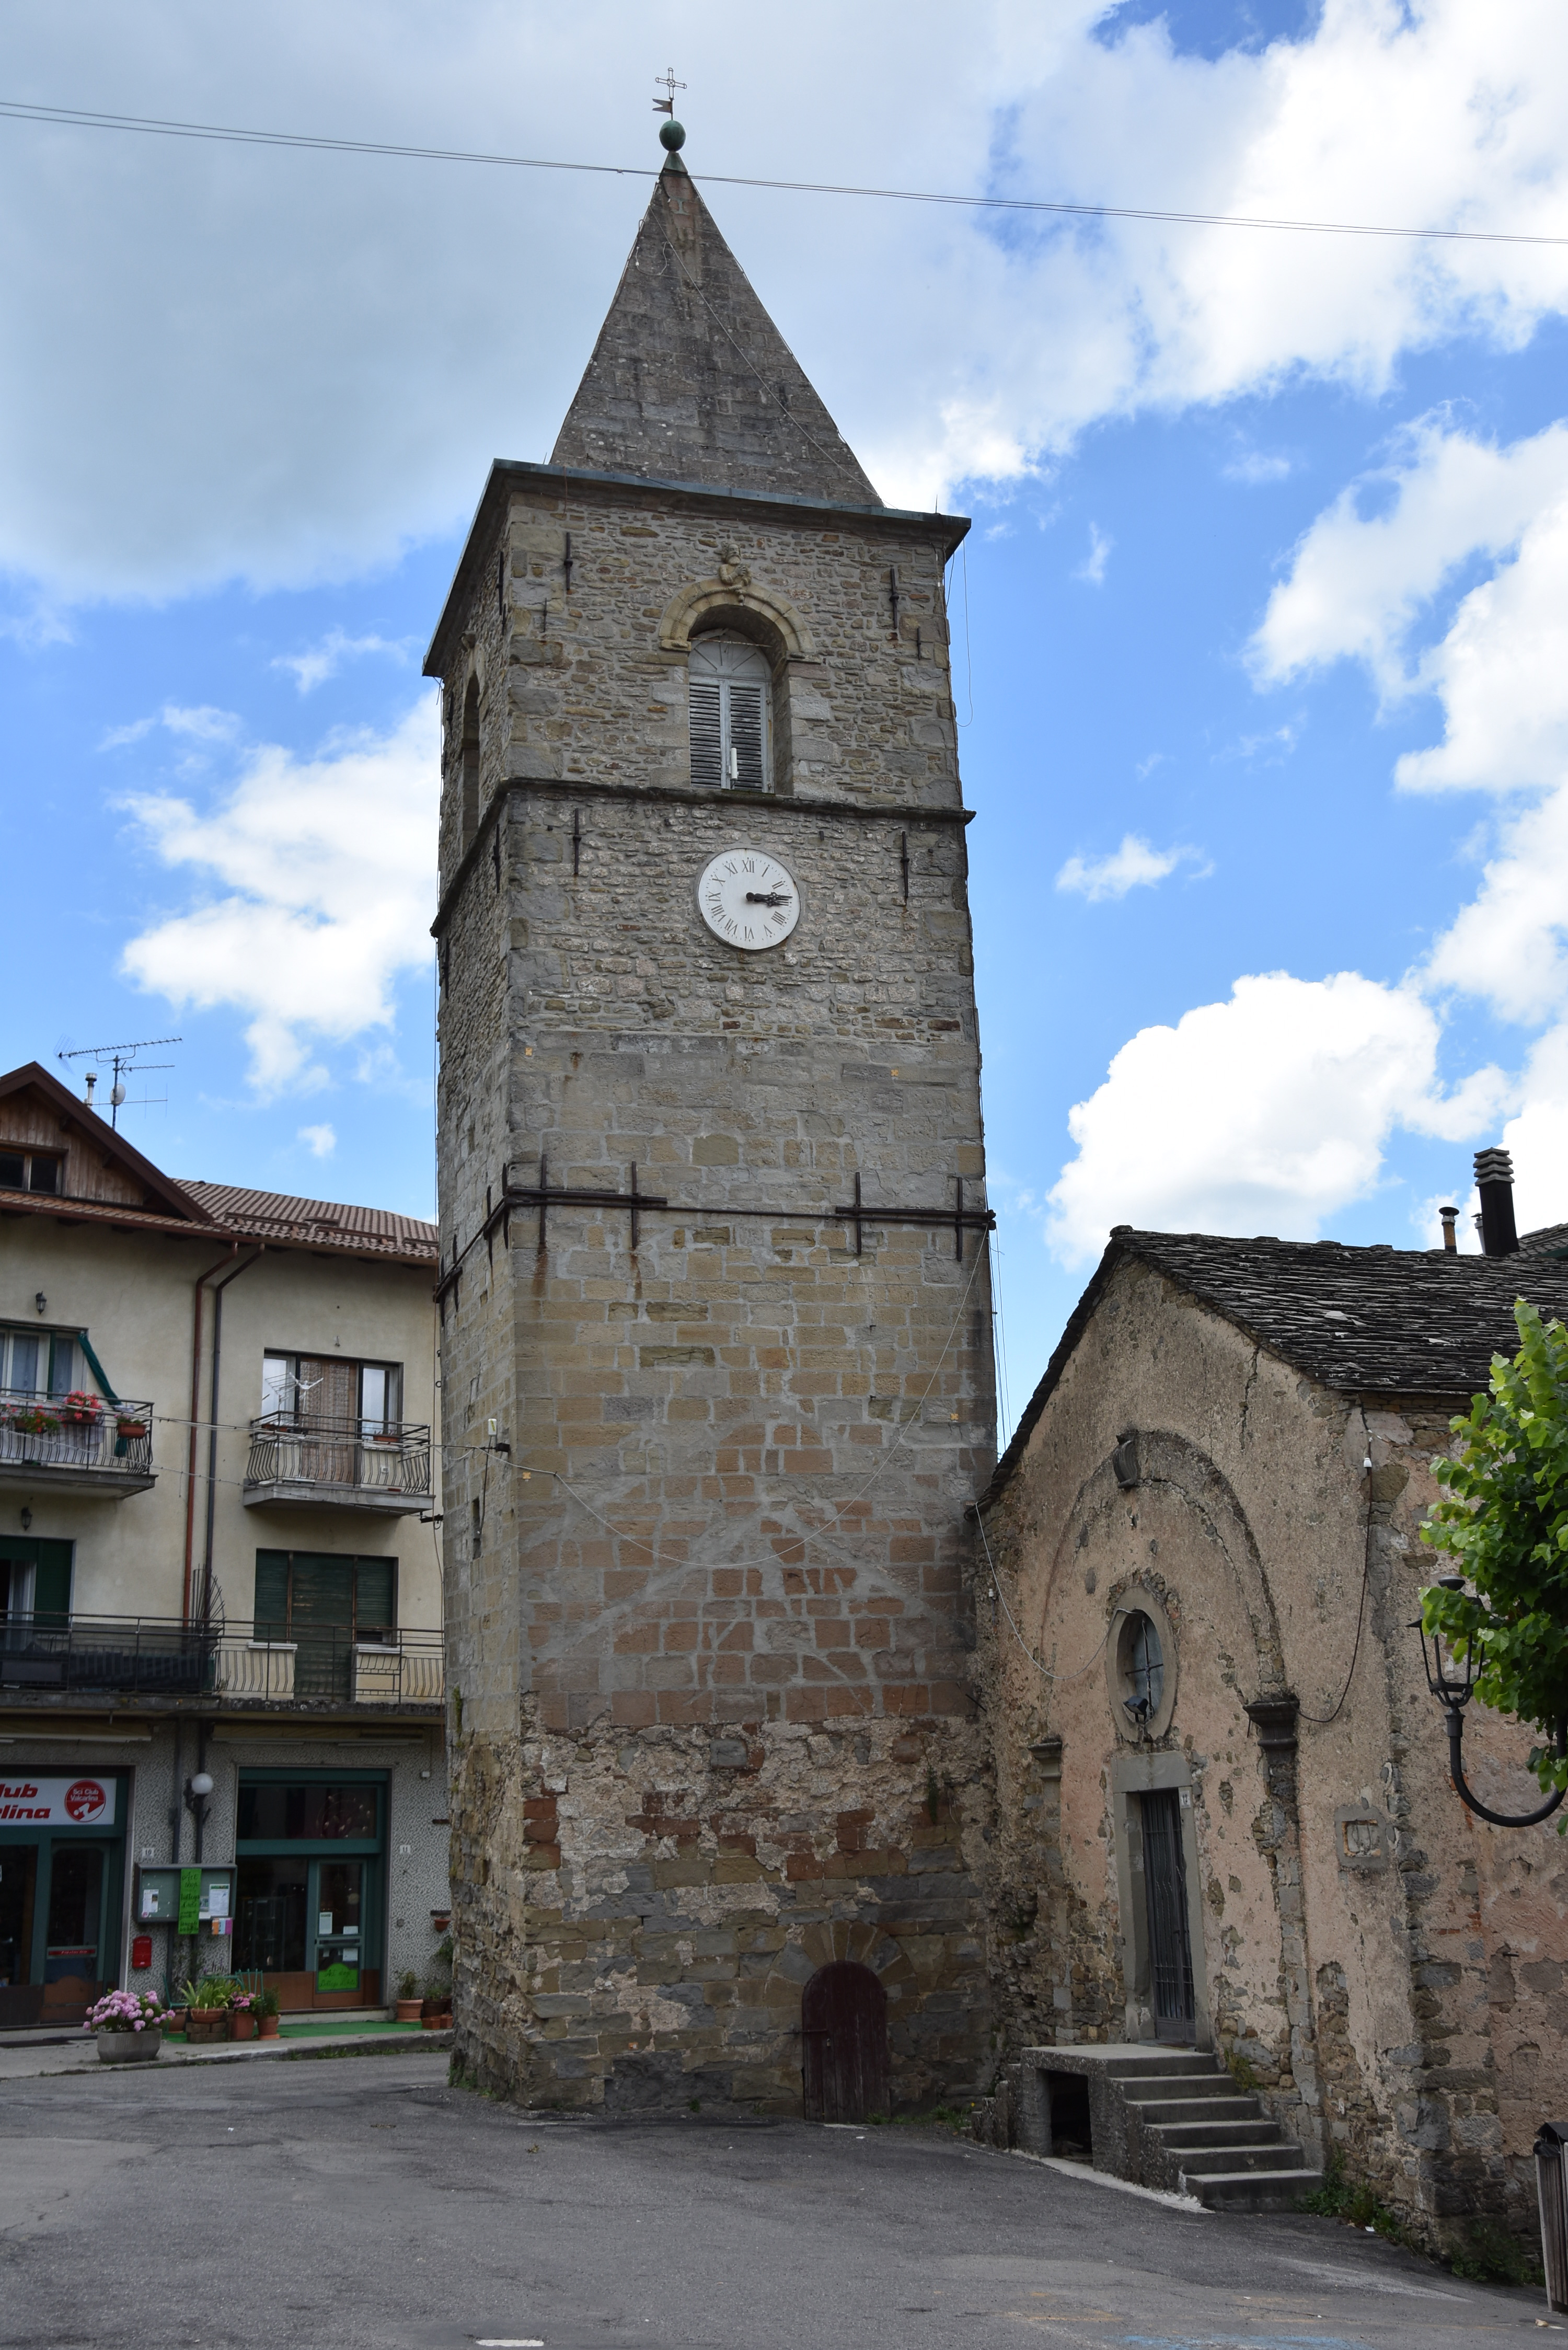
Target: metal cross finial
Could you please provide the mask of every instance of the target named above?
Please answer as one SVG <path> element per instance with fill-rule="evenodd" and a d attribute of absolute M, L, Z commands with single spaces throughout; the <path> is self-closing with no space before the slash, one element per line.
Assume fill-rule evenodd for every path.
<path fill-rule="evenodd" d="M 654 109 L 673 117 L 674 94 L 677 89 L 682 89 L 688 87 L 685 83 L 677 79 L 672 67 L 667 68 L 665 75 L 654 77 L 656 83 L 664 87 L 668 93 L 666 97 L 652 102 Z"/>

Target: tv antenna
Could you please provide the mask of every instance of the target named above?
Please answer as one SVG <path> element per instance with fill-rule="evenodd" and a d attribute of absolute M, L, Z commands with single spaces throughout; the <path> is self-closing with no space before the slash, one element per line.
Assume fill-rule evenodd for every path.
<path fill-rule="evenodd" d="M 60 1051 L 57 1056 L 63 1062 L 87 1057 L 97 1065 L 87 1075 L 87 1106 L 92 1107 L 98 1072 L 107 1059 L 112 1071 L 109 1098 L 111 1129 L 117 1130 L 119 1111 L 127 1105 L 124 1077 L 130 1073 L 171 1068 L 174 1064 L 140 1064 L 135 1056 L 144 1050 L 182 1043 L 182 1035 L 169 1035 L 161 1038 Z M 144 1102 L 130 1107 L 150 1106 Z"/>

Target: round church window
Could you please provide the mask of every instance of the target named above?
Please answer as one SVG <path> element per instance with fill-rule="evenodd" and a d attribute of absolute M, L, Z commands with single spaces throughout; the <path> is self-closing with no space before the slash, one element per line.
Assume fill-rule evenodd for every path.
<path fill-rule="evenodd" d="M 1107 1691 L 1119 1736 L 1134 1743 L 1163 1738 L 1171 1725 L 1176 1692 L 1176 1660 L 1171 1630 L 1163 1607 L 1155 1596 L 1134 1587 L 1115 1608 L 1106 1646 L 1106 1667 Z"/>

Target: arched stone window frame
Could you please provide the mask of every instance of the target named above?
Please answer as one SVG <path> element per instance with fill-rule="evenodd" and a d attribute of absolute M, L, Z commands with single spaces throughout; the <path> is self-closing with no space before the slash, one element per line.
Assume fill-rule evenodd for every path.
<path fill-rule="evenodd" d="M 773 681 L 769 790 L 786 796 L 793 791 L 793 716 L 792 671 L 818 659 L 815 642 L 805 619 L 787 600 L 735 576 L 729 579 L 712 577 L 691 583 L 673 598 L 659 619 L 659 650 L 690 662 L 693 640 L 711 634 L 732 634 L 751 639 L 767 659 Z"/>

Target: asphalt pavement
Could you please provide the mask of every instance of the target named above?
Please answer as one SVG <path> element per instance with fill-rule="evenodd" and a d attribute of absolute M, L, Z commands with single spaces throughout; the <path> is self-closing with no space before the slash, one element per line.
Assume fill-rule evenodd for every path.
<path fill-rule="evenodd" d="M 105 2069 L 0 2085 L 0 2344 L 45 2350 L 471 2350 L 473 2345 L 535 2344 L 556 2350 L 1015 2350 L 1030 2342 L 1083 2350 L 1453 2350 L 1487 2340 L 1550 2339 L 1542 2294 L 1471 2286 L 1371 2236 L 1306 2216 L 1247 2218 L 1195 2211 L 972 2145 L 938 2128 L 825 2128 L 689 2117 L 678 2123 L 609 2125 L 533 2116 L 446 2085 L 445 2055 L 415 2052 L 379 2060 L 351 2056 L 218 2068 Z"/>

